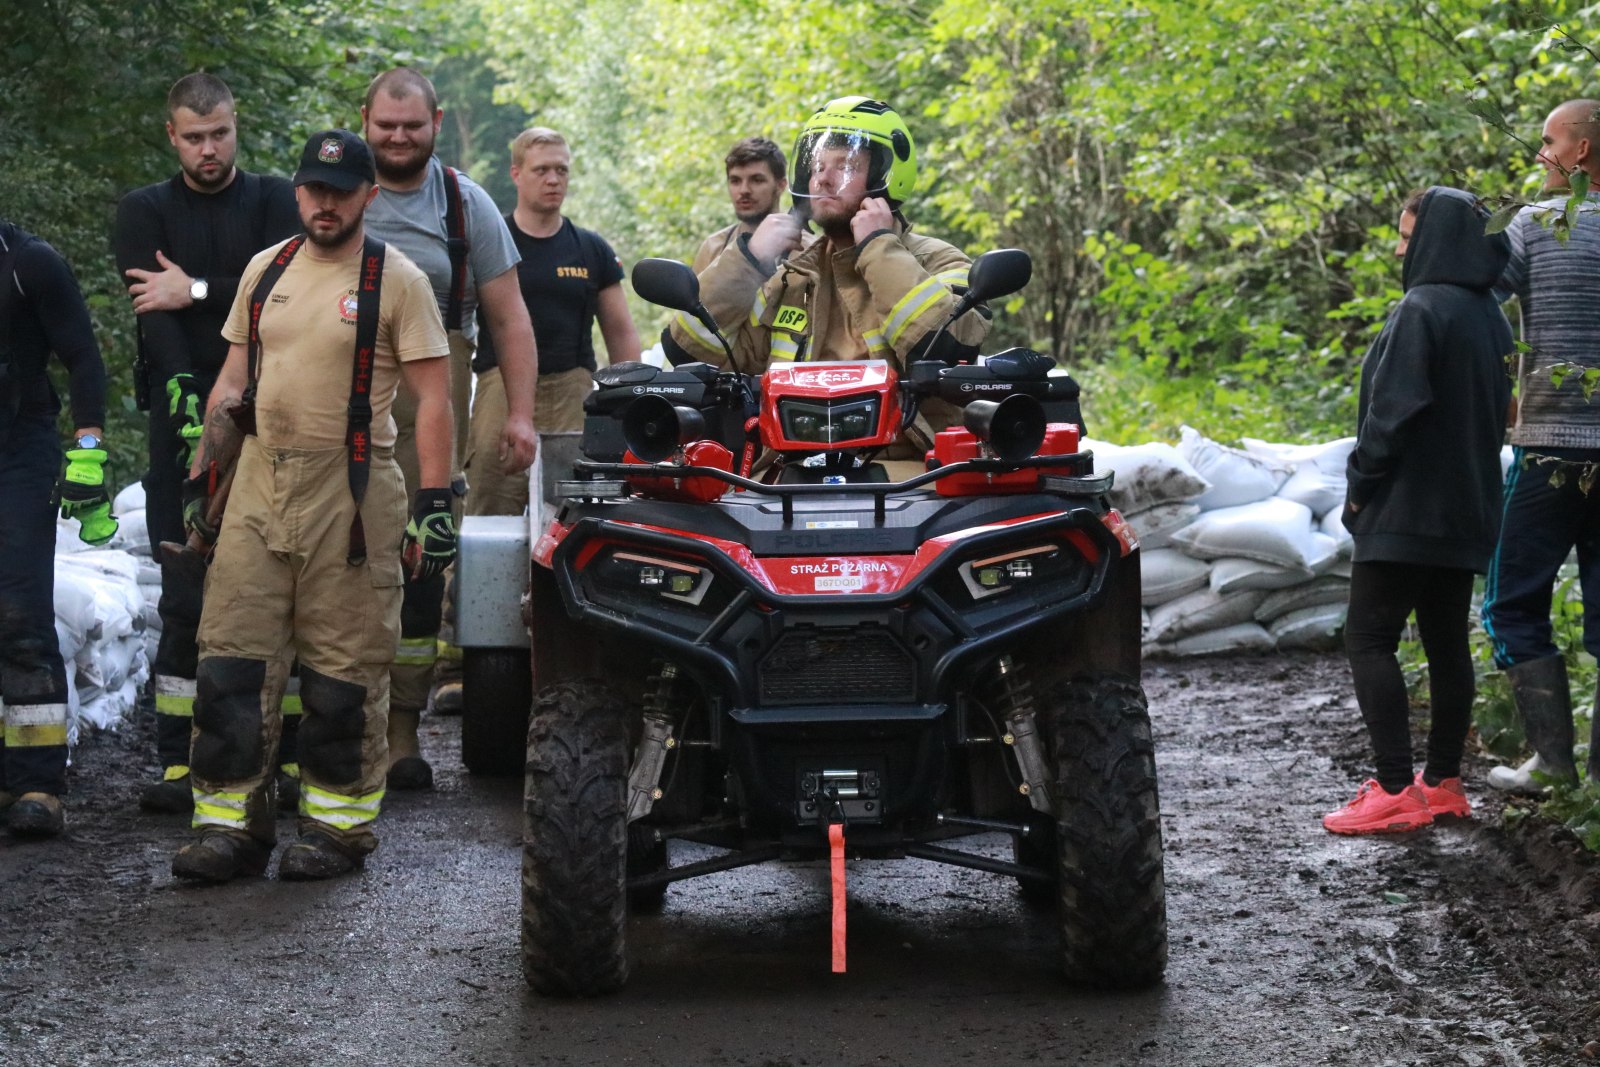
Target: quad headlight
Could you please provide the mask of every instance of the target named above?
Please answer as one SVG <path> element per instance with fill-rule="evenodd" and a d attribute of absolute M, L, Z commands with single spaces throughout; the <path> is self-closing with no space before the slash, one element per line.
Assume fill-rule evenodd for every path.
<path fill-rule="evenodd" d="M 872 437 L 877 433 L 880 413 L 880 398 L 874 395 L 833 402 L 787 398 L 780 400 L 778 410 L 784 436 L 790 441 L 829 445 Z"/>

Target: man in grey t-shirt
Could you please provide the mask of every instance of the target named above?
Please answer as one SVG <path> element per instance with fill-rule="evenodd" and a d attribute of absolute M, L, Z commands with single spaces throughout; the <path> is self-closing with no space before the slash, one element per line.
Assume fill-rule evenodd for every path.
<path fill-rule="evenodd" d="M 364 137 L 373 151 L 380 193 L 365 215 L 368 232 L 403 252 L 428 275 L 450 335 L 452 394 L 457 435 L 453 449 L 456 472 L 463 469 L 476 309 L 481 302 L 488 328 L 493 331 L 508 396 L 508 415 L 499 437 L 498 461 L 507 475 L 529 468 L 536 446 L 533 416 L 537 361 L 530 318 L 520 295 L 515 267 L 519 258 L 503 219 L 486 193 L 466 176 L 457 174 L 467 247 L 464 275 L 453 274 L 447 216 L 451 201 L 446 170 L 433 153 L 442 118 L 434 85 L 417 71 L 402 67 L 382 73 L 370 84 L 362 111 Z M 417 727 L 431 687 L 442 615 L 444 578 L 407 584 L 402 619 L 402 633 L 391 675 L 388 786 L 400 789 L 430 789 L 433 772 L 418 750 Z M 395 453 L 406 476 L 408 493 L 417 490 L 413 406 L 403 389 L 393 412 L 401 430 Z"/>
<path fill-rule="evenodd" d="M 1519 362 L 1519 401 L 1511 439 L 1515 456 L 1507 476 L 1501 537 L 1486 580 L 1482 617 L 1497 667 L 1505 668 L 1534 758 L 1519 768 L 1494 768 L 1488 783 L 1502 789 L 1536 789 L 1531 771 L 1575 783 L 1574 728 L 1564 652 L 1555 642 L 1551 622 L 1552 592 L 1559 568 L 1576 545 L 1584 608 L 1584 647 L 1600 658 L 1600 488 L 1584 491 L 1584 472 L 1600 464 L 1600 405 L 1590 404 L 1574 382 L 1558 388 L 1550 374 L 1557 363 L 1600 368 L 1600 334 L 1596 328 L 1600 294 L 1600 194 L 1592 193 L 1565 243 L 1540 222 L 1540 215 L 1564 210 L 1574 174 L 1583 173 L 1600 188 L 1600 100 L 1580 99 L 1561 103 L 1545 121 L 1538 161 L 1547 171 L 1543 189 L 1551 198 L 1521 212 L 1508 229 L 1512 254 L 1496 291 L 1503 299 L 1518 298 L 1526 350 Z M 1588 766 L 1591 782 L 1600 781 L 1600 716 L 1595 717 Z M 1565 471 L 1561 484 L 1551 484 L 1555 471 Z"/>

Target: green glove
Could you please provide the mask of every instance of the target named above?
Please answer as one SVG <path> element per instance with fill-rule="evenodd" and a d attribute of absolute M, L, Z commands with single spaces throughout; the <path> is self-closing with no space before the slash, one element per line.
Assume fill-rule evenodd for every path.
<path fill-rule="evenodd" d="M 104 545 L 117 531 L 119 523 L 111 516 L 111 500 L 105 485 L 103 466 L 107 457 L 105 449 L 73 449 L 66 452 L 67 466 L 59 486 L 62 516 L 80 521 L 80 538 L 89 545 Z"/>
<path fill-rule="evenodd" d="M 414 581 L 423 581 L 442 574 L 455 558 L 457 547 L 457 538 L 451 506 L 452 496 L 449 488 L 420 489 L 415 495 L 412 517 L 407 527 L 402 545 L 402 555 L 409 577 Z"/>
<path fill-rule="evenodd" d="M 192 375 L 183 373 L 174 376 L 167 381 L 166 386 L 170 419 L 184 448 L 178 457 L 182 471 L 186 474 L 192 465 L 194 455 L 204 431 L 204 406 Z"/>

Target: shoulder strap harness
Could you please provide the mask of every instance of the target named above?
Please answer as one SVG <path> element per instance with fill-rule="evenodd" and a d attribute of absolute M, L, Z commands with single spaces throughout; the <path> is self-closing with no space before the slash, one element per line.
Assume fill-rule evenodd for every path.
<path fill-rule="evenodd" d="M 470 243 L 466 237 L 464 206 L 457 171 L 445 165 L 444 172 L 447 208 L 444 218 L 447 236 L 446 242 L 451 269 L 450 291 L 443 323 L 447 330 L 460 331 L 462 325 L 467 265 Z"/>
<path fill-rule="evenodd" d="M 350 529 L 347 563 L 354 566 L 366 561 L 367 553 L 361 508 L 370 477 L 371 450 L 370 427 L 372 419 L 371 387 L 378 328 L 381 281 L 387 245 L 369 234 L 364 240 L 357 292 L 357 331 L 352 366 L 352 381 L 347 413 L 348 482 L 356 506 Z M 303 234 L 288 241 L 264 272 L 251 294 L 247 354 L 247 386 L 244 399 L 249 421 L 245 433 L 254 433 L 254 397 L 261 370 L 259 325 L 261 313 L 271 291 L 305 241 Z"/>

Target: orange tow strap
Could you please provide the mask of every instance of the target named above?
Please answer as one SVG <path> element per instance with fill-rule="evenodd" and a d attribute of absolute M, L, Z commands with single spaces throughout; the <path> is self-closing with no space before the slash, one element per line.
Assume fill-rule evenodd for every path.
<path fill-rule="evenodd" d="M 831 858 L 832 911 L 832 973 L 842 973 L 846 972 L 846 895 L 844 841 L 844 826 L 835 822 L 828 827 Z"/>

